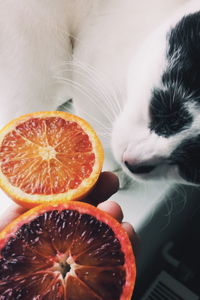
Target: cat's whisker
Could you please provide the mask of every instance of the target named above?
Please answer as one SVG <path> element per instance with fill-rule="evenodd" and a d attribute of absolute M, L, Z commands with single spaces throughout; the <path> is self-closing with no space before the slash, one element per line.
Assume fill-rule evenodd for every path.
<path fill-rule="evenodd" d="M 66 68 L 61 72 L 69 72 L 73 73 L 75 72 L 86 77 L 87 75 L 87 79 L 89 79 L 92 83 L 91 87 L 93 87 L 95 83 L 96 87 L 95 92 L 96 93 L 102 94 L 103 98 L 101 101 L 103 100 L 105 104 L 114 118 L 114 119 L 118 117 L 119 114 L 122 109 L 121 105 L 119 103 L 119 98 L 116 93 L 114 89 L 111 89 L 110 85 L 108 90 L 105 86 L 105 79 L 103 83 L 103 81 L 101 77 L 100 79 L 100 75 L 95 69 L 88 65 L 81 63 L 77 61 L 76 62 L 70 61 L 65 61 L 64 63 L 59 66 L 59 72 L 61 67 L 66 67 L 66 65 L 70 65 L 73 69 Z M 79 68 L 80 70 L 79 71 L 75 68 Z M 111 92 L 113 94 L 110 96 Z M 92 99 L 95 100 L 97 99 Z"/>
<path fill-rule="evenodd" d="M 173 199 L 172 201 L 171 197 L 167 197 L 166 202 L 167 213 L 165 215 L 166 217 L 170 217 L 173 211 L 174 206 L 173 205 Z"/>
<path fill-rule="evenodd" d="M 73 66 L 75 66 L 81 68 L 86 72 L 86 68 L 90 76 L 89 70 L 91 73 L 92 71 L 94 76 L 93 78 L 93 82 L 95 77 L 96 78 L 99 80 L 96 80 L 97 84 L 98 87 L 101 80 L 101 88 L 105 89 L 106 92 L 110 91 L 109 92 L 110 95 L 111 93 L 111 97 L 110 99 L 113 104 L 114 107 L 114 104 L 117 108 L 117 112 L 116 117 L 122 109 L 122 107 L 120 104 L 121 102 L 119 100 L 122 96 L 121 92 L 116 86 L 115 89 L 110 86 L 105 87 L 105 82 L 107 82 L 104 78 L 103 80 L 103 75 L 98 72 L 97 71 L 95 68 L 89 65 L 82 62 L 78 61 L 75 62 L 70 60 L 70 61 L 65 62 L 59 66 L 65 66 L 66 64 L 70 64 Z M 88 49 L 88 45 L 82 42 L 82 40 L 78 38 L 71 34 L 65 32 L 68 36 L 74 40 L 78 41 L 78 42 L 83 44 L 86 49 Z M 118 94 L 119 96 L 116 95 Z M 117 93 L 116 91 L 117 89 Z"/>
<path fill-rule="evenodd" d="M 94 121 L 94 123 L 95 123 L 99 126 L 105 131 L 103 132 L 107 131 L 110 135 L 110 133 L 112 129 L 113 128 L 107 127 L 98 121 L 97 119 L 93 118 L 94 117 L 90 115 L 92 114 L 88 114 L 86 111 L 82 110 L 83 113 L 88 116 L 88 118 Z M 63 79 L 62 79 L 65 83 L 70 84 L 70 85 L 75 87 L 76 88 L 87 97 L 91 97 L 84 91 L 83 91 L 82 87 L 78 86 L 75 85 L 77 84 L 73 81 L 65 78 Z"/>
<path fill-rule="evenodd" d="M 187 202 L 187 195 L 186 191 L 182 186 L 178 185 L 177 186 L 176 184 L 175 189 L 177 196 L 177 200 L 181 203 L 180 206 L 180 211 L 179 209 L 178 213 L 181 213 L 185 208 L 185 206 Z M 176 211 L 177 213 L 177 208 L 176 207 Z"/>
<path fill-rule="evenodd" d="M 120 110 L 116 107 L 115 106 L 115 101 L 113 101 L 113 99 L 108 97 L 108 93 L 107 92 L 104 88 L 102 85 L 101 87 L 98 81 L 94 79 L 94 76 L 88 77 L 87 74 L 90 75 L 89 71 L 86 74 L 86 69 L 82 70 L 82 72 L 77 70 L 78 69 L 74 69 L 73 72 L 80 73 L 78 74 L 85 76 L 83 77 L 87 77 L 87 81 L 89 79 L 91 82 L 92 83 L 90 87 L 95 93 L 95 94 L 102 95 L 101 99 L 101 103 L 103 100 L 103 102 L 112 114 L 115 119 L 117 117 L 119 113 L 118 110 Z M 94 85 L 95 83 L 96 87 Z M 105 90 L 105 92 L 103 91 Z"/>
<path fill-rule="evenodd" d="M 113 102 L 109 102 L 108 104 L 108 101 L 107 102 L 104 100 L 109 100 L 107 97 L 107 96 L 103 91 L 103 89 L 100 89 L 98 86 L 99 90 L 96 88 L 95 90 L 94 86 L 93 88 L 95 80 L 92 81 L 90 77 L 87 76 L 87 74 L 81 70 L 82 71 L 76 70 L 78 69 L 74 69 L 72 70 L 68 68 L 66 71 L 72 71 L 84 76 L 85 77 L 87 77 L 86 79 L 91 82 L 91 84 L 90 89 L 96 94 L 101 93 L 102 95 L 101 102 L 104 101 L 104 105 L 105 103 L 108 109 L 109 109 L 115 119 L 116 115 L 117 117 L 117 112 L 118 111 L 114 110 L 114 106 L 112 107 L 110 104 L 113 104 Z M 96 98 L 95 96 L 94 100 Z M 113 110 L 112 109 L 113 107 Z"/>
<path fill-rule="evenodd" d="M 90 65 L 76 60 L 76 65 L 81 66 L 79 67 L 85 68 L 91 71 L 95 76 L 96 77 L 103 83 L 103 85 L 107 84 L 104 82 L 106 82 L 106 78 L 104 78 L 103 74 L 100 74 L 99 70 L 97 73 L 97 71 L 94 67 Z M 117 97 L 116 89 L 114 89 L 110 86 L 107 86 L 106 89 L 111 91 L 111 92 L 114 97 L 114 98 L 118 98 Z"/>
<path fill-rule="evenodd" d="M 74 63 L 76 63 L 76 67 L 79 63 L 79 67 L 86 68 L 87 68 L 93 71 L 94 74 L 95 72 L 95 77 L 99 77 L 97 78 L 102 80 L 101 81 L 105 84 L 102 85 L 105 85 L 106 80 L 103 79 L 103 74 L 100 75 L 100 72 L 95 69 L 95 68 L 88 64 L 86 64 L 82 62 L 76 60 L 76 62 L 75 62 L 72 60 L 68 61 L 68 62 L 74 65 Z M 85 50 L 88 50 L 89 46 L 84 42 L 82 40 L 71 34 L 70 34 L 67 32 L 68 37 L 73 39 L 73 40 L 77 41 L 82 44 L 85 48 Z M 111 92 L 112 90 L 113 97 L 117 99 L 117 96 L 116 89 L 119 95 L 122 93 L 121 92 L 117 87 L 116 87 L 112 89 L 109 85 L 107 88 L 107 91 L 109 88 Z M 118 100 L 119 107 L 121 108 L 120 103 Z M 66 35 L 66 32 L 65 33 Z"/>
<path fill-rule="evenodd" d="M 73 80 L 67 78 L 57 77 L 56 78 L 56 79 L 62 81 L 66 83 L 68 83 L 75 87 L 91 101 L 91 103 L 92 103 L 99 109 L 97 110 L 101 110 L 104 116 L 108 121 L 110 124 L 111 122 L 111 117 L 108 113 L 107 115 L 107 111 L 104 110 L 102 106 L 99 106 L 97 102 L 94 101 L 95 95 L 94 96 L 85 91 L 85 87 L 79 83 L 78 83 Z"/>
<path fill-rule="evenodd" d="M 110 87 L 105 87 L 105 84 L 106 80 L 102 78 L 104 77 L 98 73 L 95 69 L 95 68 L 87 64 L 83 63 L 79 61 L 72 61 L 68 62 L 65 62 L 72 65 L 73 66 L 81 68 L 85 73 L 86 71 L 90 74 L 88 75 L 93 75 L 93 81 L 95 77 L 96 78 L 95 82 L 96 80 L 98 87 L 100 83 L 101 85 L 102 86 L 100 87 L 105 88 L 106 92 L 110 91 L 109 92 L 108 94 L 112 94 L 112 97 L 109 99 L 113 101 L 113 99 L 118 101 L 113 102 L 119 106 L 118 110 L 119 109 L 121 109 L 121 105 L 120 107 L 119 102 L 116 91 L 109 86 Z"/>
<path fill-rule="evenodd" d="M 115 89 L 110 86 L 105 88 L 107 89 L 105 90 L 110 91 L 110 92 L 112 96 L 110 100 L 116 105 L 118 110 L 117 112 L 120 112 L 122 108 L 120 104 L 119 99 L 117 95 L 117 93 L 120 95 L 121 95 L 121 91 L 117 89 L 117 92 L 116 91 L 115 92 L 116 88 Z M 83 67 L 81 68 L 86 68 L 92 72 L 99 81 L 96 82 L 102 81 L 102 86 L 106 86 L 105 85 L 106 80 L 103 77 L 103 75 L 96 71 L 94 67 L 89 65 L 84 64 L 80 62 L 77 63 L 81 66 Z M 113 101 L 114 99 L 114 103 Z"/>
<path fill-rule="evenodd" d="M 68 69 L 65 70 L 68 72 L 73 71 L 75 70 L 72 70 L 68 68 Z M 96 97 L 97 96 L 93 97 L 93 103 L 94 101 L 94 100 Z M 104 110 L 104 114 L 106 114 L 107 111 Z M 63 79 L 68 79 L 64 77 L 61 79 L 65 80 Z M 82 88 L 84 88 L 85 90 L 85 88 L 82 84 Z M 110 107 L 108 105 L 107 103 L 107 105 L 110 110 Z M 81 87 L 81 84 L 80 83 L 76 83 L 79 84 Z M 101 109 L 102 110 L 103 110 L 102 106 Z M 70 63 L 69 63 L 70 65 L 72 64 Z M 85 75 L 84 73 L 83 75 Z M 78 72 L 78 71 L 77 70 L 77 72 Z M 81 74 L 81 73 L 80 72 L 80 74 Z M 57 76 L 57 78 L 58 78 L 58 77 Z M 74 82 L 75 82 L 75 81 L 74 80 Z M 91 87 L 91 89 L 92 89 L 92 88 Z M 96 90 L 95 91 L 96 93 Z M 111 112 L 112 112 L 112 111 L 111 110 Z M 109 117 L 110 119 L 110 116 Z M 114 116 L 113 115 L 113 117 L 114 117 Z"/>

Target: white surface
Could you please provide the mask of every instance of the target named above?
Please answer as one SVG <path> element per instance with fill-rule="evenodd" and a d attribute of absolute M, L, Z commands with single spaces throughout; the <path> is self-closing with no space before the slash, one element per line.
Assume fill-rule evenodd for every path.
<path fill-rule="evenodd" d="M 146 184 L 140 185 L 136 183 L 126 190 L 121 190 L 110 198 L 118 203 L 119 203 L 122 208 L 124 215 L 124 221 L 127 221 L 132 224 L 136 231 L 139 231 L 146 221 L 152 218 L 157 207 L 165 198 L 163 191 L 167 191 L 168 184 L 161 183 L 162 188 L 158 192 L 158 185 Z"/>

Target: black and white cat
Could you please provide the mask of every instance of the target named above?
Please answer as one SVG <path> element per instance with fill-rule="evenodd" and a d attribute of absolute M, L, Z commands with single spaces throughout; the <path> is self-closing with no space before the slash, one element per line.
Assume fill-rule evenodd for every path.
<path fill-rule="evenodd" d="M 18 1 L 0 0 L 0 125 L 1 127 L 11 119 L 28 112 L 47 110 L 54 110 L 68 99 L 73 98 L 76 112 L 90 122 L 102 138 L 106 151 L 109 151 L 111 142 L 115 160 L 129 176 L 137 180 L 159 182 L 156 188 L 157 198 L 162 195 L 172 182 L 195 184 L 200 184 L 200 24 L 200 1 L 173 0 L 167 1 L 153 0 L 149 1 L 117 0 L 64 0 L 52 1 L 24 0 Z M 164 22 L 146 41 L 140 49 L 139 46 L 147 35 L 160 23 Z M 116 169 L 114 160 L 111 168 Z M 166 22 L 167 16 L 172 15 Z"/>
<path fill-rule="evenodd" d="M 193 1 L 181 10 L 168 22 L 167 22 L 154 33 L 144 45 L 130 67 L 128 79 L 127 101 L 123 111 L 115 123 L 112 139 L 113 151 L 117 159 L 128 173 L 135 179 L 150 180 L 157 180 L 164 179 L 181 183 L 185 183 L 200 184 L 200 5 L 199 1 Z"/>

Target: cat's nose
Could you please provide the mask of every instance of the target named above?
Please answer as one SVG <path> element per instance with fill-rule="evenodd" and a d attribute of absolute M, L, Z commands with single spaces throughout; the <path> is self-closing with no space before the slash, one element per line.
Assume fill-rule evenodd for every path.
<path fill-rule="evenodd" d="M 126 166 L 132 173 L 137 174 L 141 174 L 150 173 L 154 168 L 155 170 L 156 165 L 150 165 L 142 163 L 138 163 L 136 164 L 130 163 L 127 161 L 124 162 Z"/>

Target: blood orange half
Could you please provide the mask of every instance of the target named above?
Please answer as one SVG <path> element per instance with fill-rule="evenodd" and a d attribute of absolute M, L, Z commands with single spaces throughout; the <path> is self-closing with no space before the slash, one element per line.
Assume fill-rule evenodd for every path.
<path fill-rule="evenodd" d="M 54 111 L 56 112 L 42 112 L 27 114 L 12 121 L 0 131 L 0 187 L 17 202 L 26 207 L 31 207 L 54 200 L 64 201 L 71 200 L 77 200 L 85 196 L 96 182 L 102 169 L 103 159 L 103 150 L 100 142 L 94 131 L 87 122 L 76 116 L 63 112 Z"/>
<path fill-rule="evenodd" d="M 130 300 L 134 287 L 136 270 L 134 257 L 131 245 L 126 232 L 120 224 L 108 214 L 86 203 L 72 201 L 67 203 L 56 203 L 53 205 L 41 205 L 34 208 L 19 217 L 4 229 L 0 234 L 0 299 L 12 300 L 15 299 L 24 300 L 28 299 L 63 300 Z"/>

